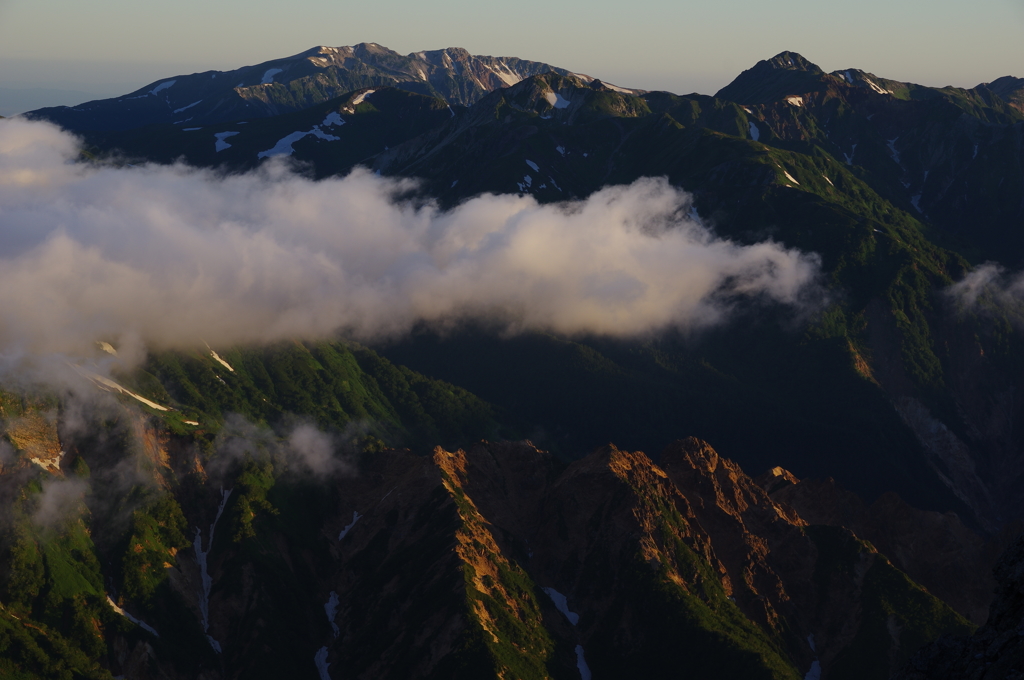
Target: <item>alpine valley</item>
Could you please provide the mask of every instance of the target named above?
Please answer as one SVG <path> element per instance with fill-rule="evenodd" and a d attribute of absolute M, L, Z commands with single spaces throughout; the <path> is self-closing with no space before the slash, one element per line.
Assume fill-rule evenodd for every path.
<path fill-rule="evenodd" d="M 655 177 L 692 197 L 687 216 L 732 245 L 771 243 L 810 255 L 820 267 L 816 297 L 801 308 L 723 288 L 715 302 L 728 312 L 718 324 L 631 334 L 512 329 L 479 316 L 359 343 L 347 334 L 234 346 L 152 349 L 131 369 L 81 374 L 75 390 L 5 378 L 0 393 L 0 675 L 6 678 L 256 679 L 643 678 L 747 679 L 1024 678 L 1024 384 L 1024 300 L 1014 272 L 1024 267 L 1024 79 L 1005 76 L 971 89 L 925 87 L 852 69 L 827 73 L 792 51 L 758 63 L 713 96 L 633 90 L 540 62 L 472 55 L 455 48 L 402 55 L 366 42 L 352 47 L 323 47 L 239 70 L 170 77 L 118 98 L 34 111 L 19 118 L 52 123 L 79 136 L 82 168 L 195 167 L 222 178 L 283 169 L 315 182 L 352 173 L 406 179 L 403 201 L 448 212 L 479 196 L 524 195 L 569 214 L 603 189 Z M 98 336 L 97 357 L 127 351 Z"/>

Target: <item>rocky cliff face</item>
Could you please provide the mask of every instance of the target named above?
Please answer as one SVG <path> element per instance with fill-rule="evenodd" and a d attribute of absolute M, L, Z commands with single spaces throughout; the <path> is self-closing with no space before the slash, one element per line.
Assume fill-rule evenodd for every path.
<path fill-rule="evenodd" d="M 203 560 L 210 576 L 208 649 L 196 663 L 207 677 L 271 677 L 278 672 L 366 678 L 585 677 L 663 676 L 685 665 L 701 677 L 795 678 L 820 671 L 822 677 L 884 677 L 922 643 L 943 631 L 968 631 L 966 623 L 846 528 L 813 525 L 700 440 L 690 439 L 670 445 L 657 466 L 644 454 L 607 446 L 567 467 L 528 443 L 481 443 L 452 452 L 439 448 L 428 458 L 392 450 L 363 458 L 357 476 L 335 480 L 329 492 L 260 477 L 259 470 L 241 473 L 228 495 L 206 493 L 200 526 L 216 521 L 216 541 L 177 552 L 171 585 L 199 619 Z M 176 677 L 163 650 L 143 637 L 133 644 L 122 640 L 113 672 L 150 670 L 139 677 Z M 273 513 L 255 501 L 254 489 L 268 483 Z M 146 618 L 162 635 L 171 622 Z M 251 536 L 238 528 L 254 515 Z"/>
<path fill-rule="evenodd" d="M 176 433 L 132 407 L 113 404 L 92 415 L 46 419 L 29 403 L 9 420 L 19 462 L 0 474 L 0 496 L 8 509 L 0 538 L 0 662 L 42 676 L 68 666 L 83 677 L 184 678 L 570 678 L 669 677 L 683 668 L 700 678 L 883 678 L 941 633 L 966 634 L 972 627 L 946 604 L 918 585 L 859 534 L 874 532 L 900 563 L 930 579 L 922 554 L 937 562 L 950 555 L 947 533 L 974 548 L 957 523 L 883 499 L 869 509 L 828 484 L 808 484 L 779 469 L 756 481 L 705 442 L 692 438 L 670 444 L 656 465 L 646 454 L 607 445 L 568 465 L 528 442 L 481 442 L 453 451 L 438 447 L 428 457 L 397 449 L 366 449 L 327 476 L 305 473 L 275 445 L 272 433 L 237 426 L 211 440 L 204 432 Z M 37 438 L 70 452 L 55 466 L 31 460 Z M 23 427 L 38 417 L 53 425 L 26 439 Z M 34 665 L 49 654 L 54 660 L 48 670 Z M 42 509 L 55 516 L 39 525 Z"/>
<path fill-rule="evenodd" d="M 868 541 L 916 581 L 978 626 L 986 620 L 994 586 L 990 574 L 992 566 L 1006 539 L 983 539 L 965 526 L 956 514 L 922 511 L 910 506 L 893 493 L 885 494 L 869 505 L 856 495 L 839 487 L 833 480 L 799 480 L 780 467 L 757 478 L 773 500 L 792 508 L 810 524 L 843 527 Z"/>

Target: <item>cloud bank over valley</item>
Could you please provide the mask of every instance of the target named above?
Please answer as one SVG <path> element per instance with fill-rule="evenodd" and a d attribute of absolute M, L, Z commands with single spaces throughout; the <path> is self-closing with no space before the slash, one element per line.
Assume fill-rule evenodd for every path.
<path fill-rule="evenodd" d="M 748 246 L 717 238 L 690 214 L 690 197 L 661 179 L 642 179 L 630 185 L 606 188 L 579 202 L 543 206 L 527 195 L 482 195 L 445 212 L 431 203 L 402 201 L 414 182 L 377 177 L 359 169 L 346 177 L 313 182 L 274 162 L 250 174 L 228 176 L 181 166 L 112 167 L 78 162 L 78 140 L 49 124 L 15 120 L 0 120 L 0 276 L 5 284 L 0 301 L 0 352 L 73 355 L 95 351 L 97 341 L 140 344 L 153 349 L 270 342 L 284 339 L 329 337 L 338 333 L 365 340 L 400 335 L 419 323 L 448 324 L 463 319 L 495 320 L 511 331 L 528 329 L 627 336 L 673 327 L 688 329 L 719 323 L 729 315 L 728 298 L 752 296 L 799 307 L 818 293 L 818 258 L 768 241 Z"/>

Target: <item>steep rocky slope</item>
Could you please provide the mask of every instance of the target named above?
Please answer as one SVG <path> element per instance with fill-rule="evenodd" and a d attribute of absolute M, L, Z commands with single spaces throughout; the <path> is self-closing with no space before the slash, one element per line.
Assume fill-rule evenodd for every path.
<path fill-rule="evenodd" d="M 60 667 L 70 677 L 211 678 L 311 677 L 426 678 L 662 676 L 684 665 L 702 678 L 797 678 L 820 669 L 823 677 L 883 677 L 919 646 L 944 632 L 967 633 L 970 625 L 845 528 L 809 525 L 793 508 L 775 501 L 740 468 L 697 439 L 675 442 L 655 465 L 645 454 L 607 446 L 569 465 L 527 443 L 480 443 L 421 456 L 393 448 L 333 449 L 334 466 L 312 472 L 272 431 L 225 420 L 216 437 L 167 430 L 168 415 L 143 415 L 137 397 L 122 394 L 120 403 L 58 419 L 50 438 L 68 453 L 54 467 L 35 462 L 20 424 L 47 406 L 25 403 L 7 428 L 14 452 L 0 477 L 6 511 L 0 579 L 3 594 L 2 663 L 26 677 L 43 677 Z M 70 503 L 53 505 L 57 489 Z"/>
<path fill-rule="evenodd" d="M 893 493 L 884 494 L 869 505 L 856 495 L 839 487 L 834 480 L 799 480 L 782 468 L 775 468 L 756 479 L 774 500 L 794 509 L 807 521 L 813 524 L 845 527 L 871 543 L 905 572 L 978 626 L 986 621 L 994 585 L 990 573 L 993 564 L 1018 525 L 1009 528 L 1003 535 L 986 540 L 966 527 L 955 513 L 942 514 L 915 509 Z"/>

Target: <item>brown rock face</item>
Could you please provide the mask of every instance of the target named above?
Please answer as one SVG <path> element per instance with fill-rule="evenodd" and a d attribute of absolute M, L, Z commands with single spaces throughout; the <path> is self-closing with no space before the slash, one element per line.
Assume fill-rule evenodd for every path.
<path fill-rule="evenodd" d="M 658 466 L 647 455 L 606 446 L 567 466 L 528 442 L 478 443 L 458 452 L 437 448 L 429 458 L 393 450 L 364 456 L 357 475 L 334 480 L 331 490 L 282 484 L 281 493 L 267 495 L 281 510 L 255 522 L 256 537 L 239 541 L 228 539 L 238 509 L 229 502 L 207 558 L 212 585 L 209 603 L 209 634 L 223 649 L 205 668 L 210 678 L 270 677 L 289 665 L 314 678 L 315 663 L 354 678 L 572 678 L 671 677 L 797 679 L 816 667 L 824 678 L 884 678 L 921 643 L 946 630 L 967 630 L 960 619 L 845 527 L 814 525 L 776 497 L 704 442 L 690 438 L 667 447 Z M 170 582 L 196 617 L 201 582 L 199 561 L 189 549 L 180 551 Z M 125 646 L 123 666 L 161 668 L 160 652 Z M 781 470 L 772 475 L 773 484 L 805 485 Z M 210 508 L 198 513 L 211 523 L 215 516 Z M 921 610 L 936 614 L 922 623 Z M 212 495 L 201 504 L 217 508 Z M 170 459 L 184 454 L 168 447 Z"/>
<path fill-rule="evenodd" d="M 690 439 L 668 446 L 657 466 L 644 454 L 607 446 L 563 469 L 550 455 L 526 443 L 480 443 L 455 453 L 438 449 L 430 461 L 388 453 L 358 482 L 347 482 L 353 497 L 373 479 L 380 503 L 367 496 L 352 507 L 362 515 L 338 548 L 340 572 L 331 583 L 341 602 L 338 619 L 341 631 L 328 656 L 351 669 L 364 668 L 356 677 L 399 677 L 391 658 L 421 659 L 401 668 L 412 677 L 439 677 L 465 647 L 473 639 L 494 656 L 511 636 L 545 662 L 534 673 L 575 672 L 576 660 L 584 658 L 596 677 L 637 673 L 657 678 L 678 665 L 681 652 L 693 667 L 706 669 L 709 677 L 800 677 L 815 664 L 825 672 L 848 663 L 850 651 L 879 631 L 890 641 L 878 649 L 879 659 L 862 677 L 883 677 L 912 651 L 900 646 L 918 623 L 871 618 L 878 605 L 874 582 L 900 573 L 846 528 L 813 527 L 792 507 L 773 498 L 735 464 L 698 439 Z M 375 611 L 381 590 L 402 607 L 388 618 L 390 648 L 361 638 L 359 631 L 382 625 L 360 611 Z M 446 550 L 401 569 L 391 555 L 423 554 L 442 526 Z M 421 635 L 411 638 L 402 631 L 415 616 L 406 603 L 424 597 L 436 603 L 415 627 Z M 432 517 L 416 520 L 410 505 L 420 505 L 433 498 Z M 509 674 L 517 669 L 490 662 L 478 667 Z M 434 530 L 414 535 L 398 528 L 412 524 Z M 791 485 L 796 479 L 779 470 L 774 477 Z M 918 589 L 911 596 L 934 603 L 934 599 Z M 341 513 L 347 525 L 351 508 Z"/>
<path fill-rule="evenodd" d="M 778 475 L 767 473 L 758 478 L 758 482 L 772 491 L 772 499 L 795 509 L 808 523 L 844 527 L 871 543 L 898 567 L 965 617 L 979 625 L 985 621 L 994 586 L 990 571 L 998 550 L 993 550 L 994 541 L 986 541 L 966 527 L 955 514 L 921 511 L 908 505 L 894 493 L 884 494 L 868 507 L 858 495 L 840 488 L 833 480 L 798 480 L 787 472 L 790 483 L 781 483 Z"/>

